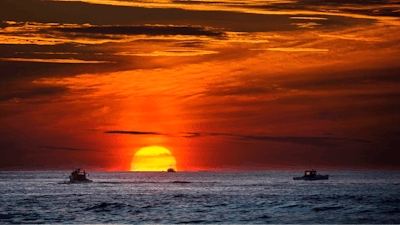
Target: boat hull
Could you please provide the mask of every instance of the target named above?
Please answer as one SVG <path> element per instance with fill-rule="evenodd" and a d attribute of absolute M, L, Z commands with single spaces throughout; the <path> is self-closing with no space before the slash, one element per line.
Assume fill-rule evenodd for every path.
<path fill-rule="evenodd" d="M 80 175 L 74 174 L 72 175 L 70 175 L 69 178 L 71 183 L 75 183 L 88 182 L 92 182 L 92 180 L 87 179 L 84 175 Z"/>
<path fill-rule="evenodd" d="M 70 179 L 70 183 L 89 183 L 94 181 L 91 180 L 84 180 L 82 181 Z"/>

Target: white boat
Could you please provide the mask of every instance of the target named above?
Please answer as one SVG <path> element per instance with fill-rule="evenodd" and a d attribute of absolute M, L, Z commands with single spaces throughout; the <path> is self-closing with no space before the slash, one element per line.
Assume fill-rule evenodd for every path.
<path fill-rule="evenodd" d="M 329 179 L 329 175 L 320 175 L 315 173 L 318 171 L 314 170 L 309 170 L 311 171 L 305 171 L 304 176 L 300 177 L 293 177 L 293 180 L 327 180 Z"/>
<path fill-rule="evenodd" d="M 69 177 L 70 178 L 70 182 L 74 183 L 81 182 L 91 182 L 93 181 L 86 178 L 86 173 L 85 171 L 81 171 L 81 170 L 79 167 L 78 169 L 74 170 Z"/>

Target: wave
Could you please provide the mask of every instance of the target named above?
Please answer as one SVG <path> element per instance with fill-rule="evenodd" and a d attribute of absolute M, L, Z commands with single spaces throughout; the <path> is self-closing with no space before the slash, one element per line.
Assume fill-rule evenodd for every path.
<path fill-rule="evenodd" d="M 93 210 L 98 211 L 110 211 L 110 209 L 120 209 L 128 205 L 121 203 L 111 203 L 101 202 L 103 203 L 94 206 L 85 208 L 84 210 L 87 211 Z"/>
<path fill-rule="evenodd" d="M 204 220 L 188 220 L 190 221 L 185 221 L 177 222 L 177 224 L 193 224 L 207 222 Z"/>
<path fill-rule="evenodd" d="M 335 195 L 323 197 L 329 200 L 353 200 L 358 202 L 363 200 L 372 198 L 377 196 L 373 196 L 367 195 L 369 196 L 355 195 L 350 195 L 346 194 L 342 195 Z"/>
<path fill-rule="evenodd" d="M 257 218 L 264 219 L 268 219 L 272 217 L 265 215 L 259 217 Z"/>
<path fill-rule="evenodd" d="M 211 208 L 218 207 L 223 207 L 228 205 L 224 203 L 220 203 L 222 204 L 217 204 L 209 205 L 211 204 L 207 205 L 203 205 L 203 207 Z"/>
<path fill-rule="evenodd" d="M 181 194 L 177 194 L 172 196 L 175 198 L 179 198 L 186 197 L 186 195 Z"/>
<path fill-rule="evenodd" d="M 400 209 L 396 210 L 395 210 L 383 212 L 383 213 L 388 214 L 393 214 L 400 213 Z"/>
<path fill-rule="evenodd" d="M 374 211 L 370 210 L 366 209 L 367 210 L 363 210 L 358 212 L 360 214 L 367 213 L 371 213 Z"/>
<path fill-rule="evenodd" d="M 388 197 L 380 200 L 380 202 L 382 205 L 386 205 L 388 204 L 392 205 L 396 205 L 400 204 L 400 198 L 392 196 L 393 197 Z"/>
<path fill-rule="evenodd" d="M 119 203 L 113 203 L 103 202 L 90 207 L 85 208 L 84 211 L 104 212 L 116 211 L 120 211 L 123 209 L 129 209 L 127 210 L 131 213 L 137 214 L 143 212 L 138 208 L 143 209 L 147 209 L 152 208 L 155 206 L 148 204 L 147 204 L 143 206 L 134 206 L 129 204 Z"/>
<path fill-rule="evenodd" d="M 103 184 L 166 184 L 171 183 L 176 184 L 180 184 L 199 183 L 217 183 L 215 182 L 198 182 L 180 181 L 161 182 L 143 181 L 114 181 L 100 181 L 94 182 L 96 181 L 90 182 L 74 182 L 64 181 L 62 182 L 58 182 L 57 184 L 96 184 L 94 183 Z"/>
<path fill-rule="evenodd" d="M 317 207 L 312 209 L 312 210 L 317 212 L 320 211 L 324 211 L 335 210 L 342 209 L 345 207 L 339 206 L 328 206 L 326 207 Z"/>
<path fill-rule="evenodd" d="M 302 199 L 305 200 L 314 201 L 318 202 L 322 201 L 322 199 L 320 195 L 309 195 L 307 196 L 303 196 Z"/>
<path fill-rule="evenodd" d="M 6 220 L 5 221 L 20 217 L 23 217 L 23 220 L 26 221 L 32 221 L 40 219 L 40 215 L 37 213 L 26 213 L 22 212 L 20 213 L 16 213 L 4 214 L 0 214 L 0 221 L 2 220 Z M 3 222 L 0 222 L 1 225 Z"/>
<path fill-rule="evenodd" d="M 293 205 L 288 205 L 280 207 L 281 208 L 291 208 L 298 207 L 301 205 L 295 204 Z"/>
<path fill-rule="evenodd" d="M 4 220 L 11 219 L 15 216 L 12 214 L 0 214 L 0 220 Z"/>

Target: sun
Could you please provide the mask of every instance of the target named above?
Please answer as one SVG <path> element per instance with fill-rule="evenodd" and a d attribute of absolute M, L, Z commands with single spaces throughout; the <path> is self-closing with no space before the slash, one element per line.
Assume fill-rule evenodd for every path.
<path fill-rule="evenodd" d="M 167 169 L 173 167 L 176 171 L 176 162 L 175 158 L 170 151 L 163 147 L 157 146 L 151 146 L 145 147 L 140 149 L 134 156 L 131 163 L 131 171 L 167 171 Z"/>

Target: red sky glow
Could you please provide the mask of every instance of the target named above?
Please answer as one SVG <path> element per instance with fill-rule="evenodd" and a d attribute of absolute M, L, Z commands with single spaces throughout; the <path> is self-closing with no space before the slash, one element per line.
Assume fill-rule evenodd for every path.
<path fill-rule="evenodd" d="M 181 1 L 159 0 L 146 1 L 110 0 L 3 0 L 0 4 L 0 151 L 0 170 L 64 170 L 79 166 L 95 171 L 129 171 L 136 152 L 145 147 L 158 146 L 168 149 L 176 160 L 176 170 L 181 171 L 214 170 L 219 171 L 232 170 L 301 169 L 305 168 L 369 170 L 373 169 L 400 170 L 398 147 L 400 143 L 400 2 L 392 0 L 369 1 L 307 1 L 303 0 L 285 1 Z"/>

